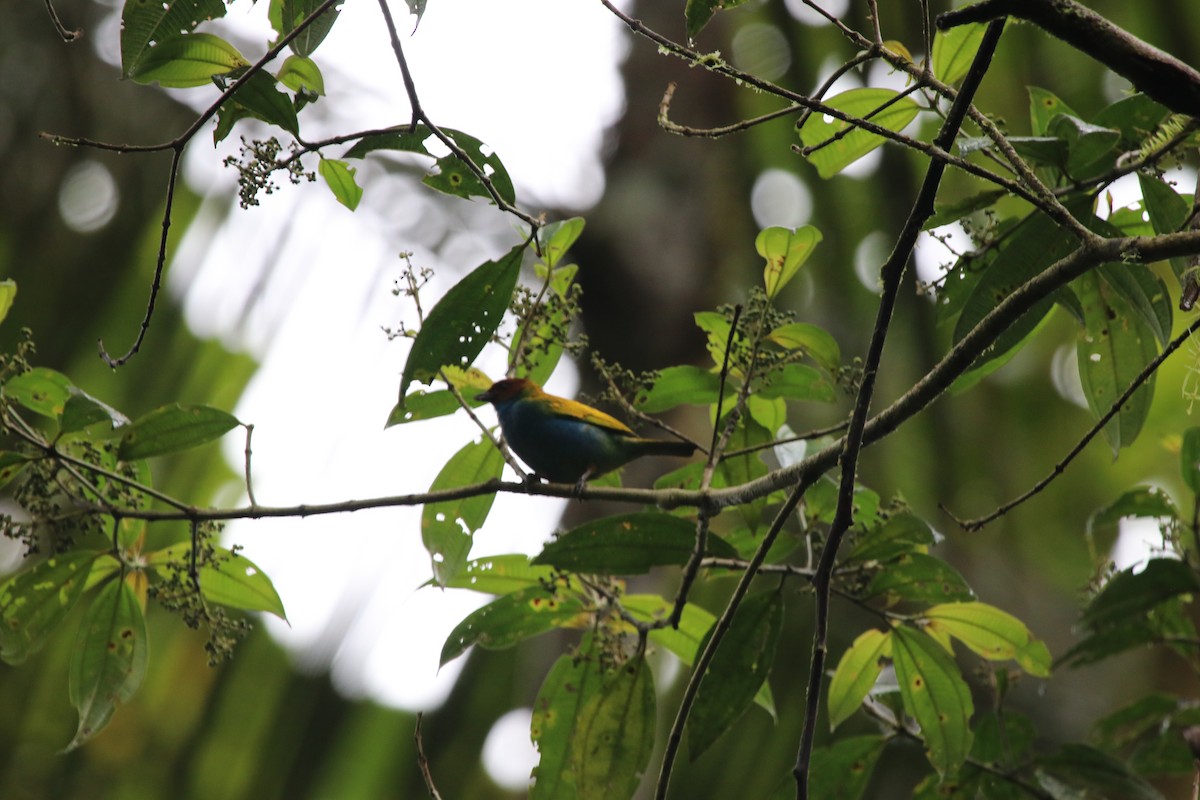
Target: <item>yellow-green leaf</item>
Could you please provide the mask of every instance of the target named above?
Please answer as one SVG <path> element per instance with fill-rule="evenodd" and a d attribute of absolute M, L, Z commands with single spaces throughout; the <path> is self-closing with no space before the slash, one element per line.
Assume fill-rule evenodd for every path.
<path fill-rule="evenodd" d="M 891 656 L 891 633 L 872 628 L 858 636 L 852 645 L 845 652 L 840 660 L 829 685 L 828 710 L 831 730 L 854 713 L 875 683 L 882 669 L 882 659 Z"/>
<path fill-rule="evenodd" d="M 937 631 L 956 638 L 981 657 L 991 660 L 1019 659 L 1024 670 L 1041 677 L 1049 676 L 1050 658 L 1043 644 L 1039 649 L 1035 638 L 1023 622 L 1004 611 L 982 602 L 942 603 L 930 608 L 923 614 L 929 622 L 930 633 Z"/>
<path fill-rule="evenodd" d="M 883 137 L 845 121 L 831 117 L 827 121 L 822 113 L 814 113 L 806 121 L 799 134 L 804 146 L 809 148 L 829 142 L 805 156 L 815 166 L 822 178 L 829 178 L 884 143 Z M 913 120 L 920 109 L 914 101 L 892 90 L 876 88 L 863 88 L 846 91 L 828 100 L 826 104 L 854 118 L 865 118 L 879 127 L 898 132 Z"/>
<path fill-rule="evenodd" d="M 764 284 L 768 297 L 775 298 L 779 292 L 794 276 L 798 270 L 811 255 L 815 247 L 822 239 L 822 233 L 813 226 L 809 225 L 798 229 L 791 229 L 780 227 L 769 227 L 759 233 L 755 241 L 756 250 L 766 261 L 764 272 Z"/>

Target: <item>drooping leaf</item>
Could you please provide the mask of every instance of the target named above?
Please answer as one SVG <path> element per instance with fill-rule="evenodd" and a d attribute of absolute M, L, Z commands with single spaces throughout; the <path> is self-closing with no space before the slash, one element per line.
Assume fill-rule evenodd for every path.
<path fill-rule="evenodd" d="M 1049 676 L 1050 658 L 1045 646 L 1035 638 L 1024 623 L 1006 612 L 982 602 L 951 602 L 933 606 L 924 612 L 930 634 L 944 634 L 957 639 L 978 655 L 989 660 L 1016 659 L 1028 673 L 1041 677 Z"/>
<path fill-rule="evenodd" d="M 1154 334 L 1156 339 L 1164 346 L 1169 342 L 1173 324 L 1173 304 L 1166 286 L 1154 272 L 1144 265 L 1136 263 L 1121 264 L 1102 264 L 1096 269 L 1105 284 L 1120 296 L 1137 316 Z"/>
<path fill-rule="evenodd" d="M 930 763 L 943 776 L 953 774 L 965 760 L 971 749 L 972 737 L 969 722 L 973 707 L 970 691 L 953 659 L 939 643 L 925 633 L 903 626 L 894 628 L 892 652 L 904 708 L 920 725 Z"/>
<path fill-rule="evenodd" d="M 830 143 L 806 156 L 822 178 L 829 178 L 882 144 L 883 138 L 842 120 L 831 118 L 827 122 L 821 113 L 813 113 L 798 132 L 805 147 L 811 147 L 830 140 Z M 890 89 L 874 88 L 860 88 L 844 92 L 826 101 L 827 105 L 852 117 L 863 118 L 880 127 L 899 132 L 915 118 L 920 109 L 914 101 Z M 844 131 L 849 131 L 835 140 Z"/>
<path fill-rule="evenodd" d="M 477 167 L 485 172 L 499 195 L 504 201 L 511 204 L 516 202 L 515 192 L 511 179 L 498 155 L 477 138 L 458 130 L 443 128 L 443 132 L 464 152 Z M 467 199 L 471 197 L 491 198 L 481 179 L 456 155 L 452 153 L 436 160 L 438 172 L 424 178 L 423 183 L 441 192 Z"/>
<path fill-rule="evenodd" d="M 72 386 L 67 400 L 63 408 L 60 420 L 60 433 L 65 434 L 76 432 L 99 422 L 107 422 L 114 428 L 130 423 L 128 418 L 115 409 L 74 386 Z"/>
<path fill-rule="evenodd" d="M 276 75 L 277 80 L 285 86 L 298 94 L 306 92 L 318 95 L 325 95 L 325 90 L 322 73 L 316 63 L 309 58 L 293 54 L 286 59 Z"/>
<path fill-rule="evenodd" d="M 599 693 L 605 678 L 591 635 L 587 635 L 575 654 L 562 655 L 556 661 L 544 680 L 534 703 L 531 722 L 531 738 L 539 754 L 539 763 L 533 770 L 534 783 L 529 792 L 530 800 L 567 800 L 576 796 L 572 757 L 580 732 L 578 722 L 581 712 Z"/>
<path fill-rule="evenodd" d="M 768 298 L 774 299 L 778 294 L 791 280 L 812 254 L 816 246 L 823 238 L 821 232 L 815 226 L 808 225 L 795 229 L 779 227 L 769 227 L 761 231 L 754 240 L 757 253 L 767 261 L 764 270 L 764 285 Z"/>
<path fill-rule="evenodd" d="M 163 0 L 156 2 L 149 0 L 133 0 L 123 5 L 121 28 L 121 56 L 123 77 L 130 78 L 150 55 L 154 47 L 160 46 L 170 40 L 192 32 L 200 22 L 223 17 L 226 11 L 225 4 L 220 0 Z"/>
<path fill-rule="evenodd" d="M 881 735 L 866 735 L 837 740 L 828 746 L 814 749 L 811 758 L 811 770 L 809 778 L 809 796 L 818 800 L 859 800 L 868 786 L 873 770 L 887 742 Z M 794 785 L 788 785 L 788 798 L 794 796 Z"/>
<path fill-rule="evenodd" d="M 575 622 L 585 610 L 581 601 L 572 595 L 549 591 L 546 587 L 538 585 L 502 596 L 471 613 L 458 624 L 446 639 L 441 652 L 439 665 L 444 665 L 460 655 L 472 645 L 477 644 L 486 649 L 505 649 L 523 640 Z"/>
<path fill-rule="evenodd" d="M 257 72 L 242 85 L 231 98 L 232 105 L 228 104 L 222 111 L 222 119 L 218 125 L 218 130 L 232 128 L 233 122 L 248 116 L 279 127 L 295 136 L 299 135 L 299 124 L 295 106 L 291 98 L 278 88 L 278 83 L 274 76 L 264 72 Z"/>
<path fill-rule="evenodd" d="M 17 283 L 11 279 L 4 279 L 0 281 L 0 322 L 3 322 L 11 309 L 17 294 Z"/>
<path fill-rule="evenodd" d="M 493 492 L 475 496 L 427 504 L 422 508 L 421 528 L 423 544 L 431 556 L 435 581 L 442 586 L 459 574 L 465 565 L 475 533 L 485 523 L 495 497 Z M 485 437 L 464 446 L 444 465 L 430 487 L 431 492 L 476 484 L 499 478 L 503 470 L 504 460 L 498 449 Z"/>
<path fill-rule="evenodd" d="M 576 719 L 577 734 L 572 744 L 572 764 L 578 800 L 608 800 L 612 798 L 632 796 L 649 761 L 654 748 L 656 697 L 653 684 L 653 677 L 644 657 L 640 655 L 608 675 L 598 692 L 582 705 Z"/>
<path fill-rule="evenodd" d="M 139 83 L 146 84 L 157 83 L 166 88 L 186 88 L 209 85 L 214 75 L 224 75 L 238 69 L 248 67 L 249 63 L 233 45 L 220 37 L 207 33 L 191 33 L 170 38 L 147 49 L 128 76 Z"/>
<path fill-rule="evenodd" d="M 882 659 L 891 656 L 891 633 L 871 628 L 858 636 L 839 661 L 829 685 L 828 696 L 829 727 L 833 730 L 858 709 L 878 678 L 883 666 Z"/>
<path fill-rule="evenodd" d="M 662 512 L 641 512 L 609 517 L 585 523 L 559 536 L 545 546 L 540 554 L 533 559 L 533 565 L 546 565 L 570 572 L 605 574 L 642 574 L 657 566 L 686 564 L 695 548 L 696 535 L 694 522 Z M 737 552 L 714 534 L 710 534 L 706 551 L 709 555 L 736 559 Z"/>
<path fill-rule="evenodd" d="M 145 673 L 148 657 L 148 641 L 142 607 L 134 591 L 125 580 L 115 580 L 105 586 L 92 604 L 84 618 L 72 653 L 69 674 L 69 696 L 79 715 L 78 729 L 67 749 L 74 749 L 94 736 L 107 724 L 118 706 L 128 701 L 140 685 Z"/>
<path fill-rule="evenodd" d="M 673 627 L 657 628 L 649 632 L 651 642 L 666 649 L 679 658 L 685 666 L 692 667 L 716 619 L 710 612 L 691 603 L 685 603 L 678 628 Z M 622 597 L 622 605 L 633 616 L 644 622 L 650 622 L 665 619 L 673 609 L 673 605 L 659 595 L 653 594 L 640 595 L 631 594 Z M 764 681 L 754 698 L 754 702 L 775 718 L 776 714 L 774 700 L 768 683 Z"/>
<path fill-rule="evenodd" d="M 953 85 L 966 75 L 982 41 L 987 26 L 983 22 L 953 27 L 947 30 L 939 30 L 935 33 L 932 50 L 932 65 L 934 74 L 944 83 Z"/>
<path fill-rule="evenodd" d="M 48 635 L 62 620 L 78 600 L 84 590 L 89 572 L 99 553 L 86 551 L 76 551 L 49 558 L 4 580 L 0 585 L 0 659 L 9 664 L 19 664 L 43 645 Z"/>
<path fill-rule="evenodd" d="M 132 461 L 165 454 L 179 452 L 217 439 L 240 424 L 236 417 L 222 410 L 206 406 L 185 406 L 174 404 L 155 409 L 126 427 L 118 451 L 118 457 L 123 461 Z"/>
<path fill-rule="evenodd" d="M 325 12 L 288 44 L 296 55 L 304 57 L 310 56 L 325 39 L 339 15 L 341 0 Z M 281 0 L 280 33 L 285 35 L 291 32 L 322 5 L 325 0 Z"/>
<path fill-rule="evenodd" d="M 1138 172 L 1138 179 L 1143 198 L 1146 214 L 1154 232 L 1160 234 L 1178 231 L 1184 224 L 1190 212 L 1191 203 L 1179 194 L 1177 190 L 1158 177 Z M 1187 258 L 1173 257 L 1169 261 L 1176 276 L 1181 277 L 1188 268 Z"/>
<path fill-rule="evenodd" d="M 318 171 L 339 203 L 354 211 L 361 200 L 363 193 L 362 189 L 355 180 L 356 169 L 350 167 L 345 161 L 322 158 L 318 166 Z"/>
<path fill-rule="evenodd" d="M 751 595 L 745 598 L 735 613 L 729 628 L 713 656 L 703 677 L 687 725 L 690 757 L 694 760 L 714 743 L 749 706 L 770 672 L 783 620 L 783 602 L 780 592 L 770 591 Z"/>
<path fill-rule="evenodd" d="M 1142 319 L 1133 313 L 1128 304 L 1093 272 L 1084 275 L 1072 282 L 1072 288 L 1081 301 L 1086 323 L 1078 336 L 1077 357 L 1085 396 L 1094 415 L 1100 417 L 1110 409 L 1119 397 L 1158 352 L 1154 334 Z M 1103 432 L 1115 455 L 1120 448 L 1132 444 L 1141 430 L 1153 398 L 1154 376 L 1150 377 L 1121 407 L 1120 411 L 1104 425 Z"/>
<path fill-rule="evenodd" d="M 1200 495 L 1200 427 L 1192 427 L 1185 432 L 1183 437 L 1180 456 L 1181 464 L 1181 474 L 1189 489 L 1196 495 Z"/>
<path fill-rule="evenodd" d="M 585 219 L 581 217 L 574 217 L 544 225 L 539 232 L 539 239 L 542 243 L 542 250 L 543 260 L 546 266 L 551 269 L 555 268 L 571 246 L 583 232 L 585 225 Z"/>
<path fill-rule="evenodd" d="M 430 312 L 413 342 L 404 370 L 399 393 L 399 405 L 403 406 L 409 385 L 415 380 L 427 383 L 434 379 L 443 366 L 469 367 L 497 328 L 513 294 L 526 244 L 515 247 L 497 261 L 486 261 L 452 287 Z"/>
<path fill-rule="evenodd" d="M 746 0 L 687 0 L 685 7 L 686 32 L 689 40 L 693 39 L 705 26 L 718 11 L 732 8 L 740 5 Z"/>
<path fill-rule="evenodd" d="M 23 454 L 9 451 L 0 451 L 0 489 L 2 489 L 18 477 L 24 469 L 33 459 Z"/>

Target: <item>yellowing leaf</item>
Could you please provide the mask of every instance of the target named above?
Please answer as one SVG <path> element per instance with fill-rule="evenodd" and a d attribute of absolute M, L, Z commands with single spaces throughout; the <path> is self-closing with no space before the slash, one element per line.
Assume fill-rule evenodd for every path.
<path fill-rule="evenodd" d="M 822 234 L 818 229 L 810 225 L 797 229 L 791 229 L 780 227 L 770 227 L 760 232 L 755 241 L 756 251 L 767 260 L 764 272 L 764 284 L 769 298 L 775 298 L 779 292 L 794 276 L 798 270 L 811 255 L 814 248 L 822 240 Z"/>

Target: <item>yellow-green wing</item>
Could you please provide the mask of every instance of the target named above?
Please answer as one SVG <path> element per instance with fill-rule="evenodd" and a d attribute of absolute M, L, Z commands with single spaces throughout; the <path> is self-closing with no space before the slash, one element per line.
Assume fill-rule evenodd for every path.
<path fill-rule="evenodd" d="M 603 412 L 579 402 L 565 398 L 547 395 L 550 408 L 556 415 L 584 421 L 597 426 L 621 433 L 633 435 L 633 431 L 627 426 L 613 417 Z"/>

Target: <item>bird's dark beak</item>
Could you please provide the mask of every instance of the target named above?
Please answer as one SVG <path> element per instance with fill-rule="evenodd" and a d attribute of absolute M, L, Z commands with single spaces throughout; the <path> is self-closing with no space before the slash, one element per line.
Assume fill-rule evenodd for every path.
<path fill-rule="evenodd" d="M 488 391 L 482 392 L 474 396 L 475 401 L 487 402 L 491 402 L 492 398 L 490 390 Z"/>

